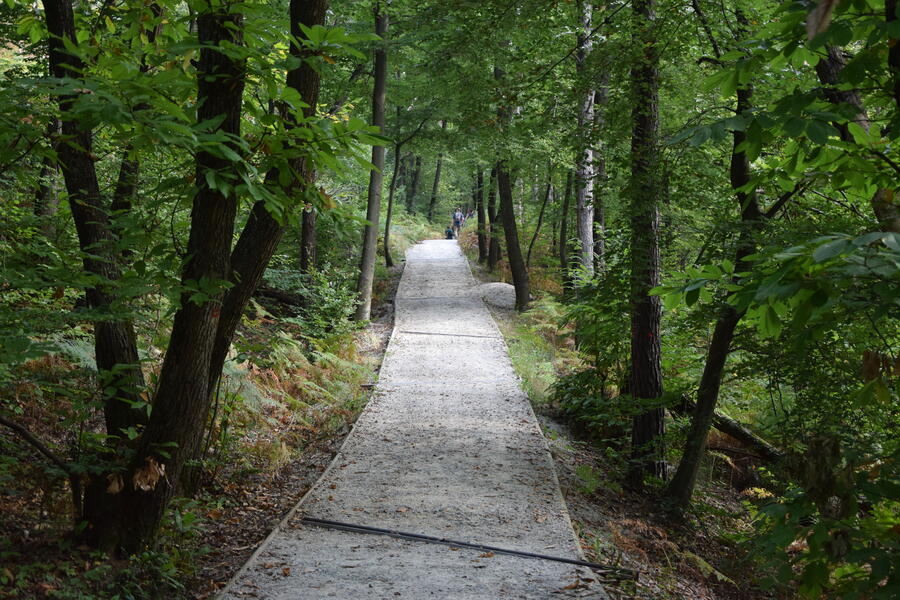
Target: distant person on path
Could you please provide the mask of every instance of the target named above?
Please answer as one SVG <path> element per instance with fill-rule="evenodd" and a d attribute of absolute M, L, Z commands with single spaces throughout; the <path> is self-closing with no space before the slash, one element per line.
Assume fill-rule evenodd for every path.
<path fill-rule="evenodd" d="M 452 224 L 446 228 L 445 233 L 446 239 L 450 240 L 454 239 L 455 233 L 454 235 L 454 230 Z"/>
<path fill-rule="evenodd" d="M 453 215 L 453 225 L 452 227 L 456 238 L 458 239 L 460 230 L 463 224 L 464 216 L 460 208 L 457 207 Z"/>

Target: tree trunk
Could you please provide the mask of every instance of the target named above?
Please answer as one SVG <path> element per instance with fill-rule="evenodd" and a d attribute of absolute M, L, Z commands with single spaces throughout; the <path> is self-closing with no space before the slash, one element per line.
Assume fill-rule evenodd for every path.
<path fill-rule="evenodd" d="M 579 262 L 586 274 L 592 275 L 594 271 L 594 207 L 593 203 L 594 169 L 592 142 L 592 130 L 594 118 L 594 89 L 579 89 L 581 104 L 578 117 L 576 138 L 578 145 L 577 149 L 575 186 L 576 190 L 576 209 L 579 244 Z M 590 38 L 592 15 L 592 7 L 590 2 L 579 2 L 581 25 L 578 35 L 578 49 L 576 53 L 576 70 L 579 87 L 585 86 L 588 78 L 586 63 L 588 57 L 592 50 L 592 42 Z"/>
<path fill-rule="evenodd" d="M 35 195 L 34 214 L 39 220 L 39 225 L 42 235 L 49 240 L 56 239 L 56 227 L 53 220 L 58 211 L 59 203 L 59 189 L 57 181 L 58 173 L 58 167 L 50 157 L 43 158 Z"/>
<path fill-rule="evenodd" d="M 599 134 L 605 126 L 605 113 L 609 88 L 609 72 L 607 71 L 601 74 L 598 88 L 594 96 L 594 128 L 597 146 L 593 151 L 593 168 L 594 172 L 593 193 L 594 212 L 593 216 L 594 230 L 594 246 L 595 268 L 600 271 L 605 270 L 605 243 L 606 221 L 604 195 L 604 190 L 606 183 L 606 165 L 605 154 Z"/>
<path fill-rule="evenodd" d="M 569 246 L 568 233 L 568 217 L 570 205 L 573 182 L 573 174 L 571 170 L 567 170 L 565 188 L 561 210 L 559 232 L 559 262 L 564 281 L 568 280 L 569 261 L 568 250 Z"/>
<path fill-rule="evenodd" d="M 245 226 L 231 254 L 231 279 L 233 286 L 227 291 L 223 302 L 209 374 L 209 389 L 213 390 L 220 377 L 234 334 L 249 301 L 262 280 L 267 266 L 282 237 L 284 229 L 268 211 L 263 200 L 254 204 Z M 297 67 L 287 74 L 286 84 L 298 92 L 304 104 L 304 116 L 308 118 L 314 115 L 320 91 L 320 73 L 306 60 L 302 60 Z M 310 27 L 324 23 L 328 4 L 326 0 L 292 0 L 290 6 L 292 34 L 298 41 L 306 37 L 299 25 Z M 303 228 L 307 226 L 307 216 L 311 221 L 311 227 L 313 244 L 311 250 L 306 244 L 311 238 L 304 236 L 301 246 L 301 270 L 313 268 L 315 263 L 315 249 L 314 240 L 316 211 L 304 210 Z M 309 164 L 304 161 L 292 165 L 300 177 L 300 181 L 292 182 L 288 191 L 295 190 L 297 186 L 313 187 L 316 174 Z M 301 46 L 291 44 L 291 53 L 300 58 L 309 58 Z M 277 170 L 272 170 L 267 176 L 267 181 L 273 183 L 279 180 Z M 310 252 L 306 254 L 309 263 L 303 265 L 304 246 Z"/>
<path fill-rule="evenodd" d="M 310 206 L 304 208 L 302 213 L 301 220 L 300 258 L 299 269 L 302 274 L 309 274 L 316 268 L 317 262 L 317 232 L 316 228 L 317 218 L 317 211 L 315 207 Z"/>
<path fill-rule="evenodd" d="M 394 167 L 389 188 L 389 193 L 384 236 L 384 250 L 386 266 L 393 267 L 394 265 L 390 252 L 389 240 L 395 190 L 396 190 L 398 175 L 401 165 L 401 144 L 397 143 L 395 147 Z"/>
<path fill-rule="evenodd" d="M 497 170 L 495 166 L 490 172 L 487 202 L 489 244 L 488 253 L 488 270 L 492 272 L 496 270 L 497 265 L 501 258 L 500 235 L 500 230 L 503 226 L 499 221 L 499 210 L 496 203 L 497 181 Z"/>
<path fill-rule="evenodd" d="M 706 447 L 709 428 L 713 422 L 724 369 L 729 353 L 735 330 L 744 315 L 726 303 L 716 324 L 709 348 L 706 361 L 697 392 L 697 404 L 693 413 L 683 455 L 675 474 L 666 491 L 666 495 L 672 500 L 675 509 L 682 510 L 689 505 Z M 745 153 L 738 150 L 747 138 L 743 131 L 734 131 L 733 136 L 733 148 L 730 169 L 730 183 L 735 192 L 736 203 L 741 212 L 742 227 L 735 258 L 736 272 L 747 271 L 752 265 L 745 260 L 756 251 L 754 236 L 765 222 L 755 193 L 740 191 L 751 179 L 750 163 Z M 737 115 L 745 114 L 752 109 L 752 88 L 748 86 L 737 90 Z M 737 284 L 737 277 L 732 281 Z"/>
<path fill-rule="evenodd" d="M 428 220 L 433 221 L 437 203 L 439 187 L 443 157 L 443 153 L 438 153 L 437 158 L 431 196 L 428 211 Z M 442 119 L 441 124 L 442 131 L 446 129 L 446 121 Z"/>
<path fill-rule="evenodd" d="M 548 201 L 552 201 L 553 195 L 552 172 L 552 167 L 548 169 L 548 180 L 544 198 L 542 202 L 536 227 L 528 247 L 525 264 L 526 269 L 530 267 L 530 263 L 533 247 L 539 235 L 543 221 Z"/>
<path fill-rule="evenodd" d="M 205 175 L 212 171 L 220 177 L 234 169 L 233 163 L 206 150 L 197 152 L 196 192 L 193 202 L 187 260 L 183 268 L 181 305 L 175 315 L 170 342 L 161 370 L 151 418 L 140 439 L 136 454 L 117 494 L 106 494 L 106 505 L 92 515 L 100 548 L 112 552 L 122 549 L 128 554 L 141 551 L 152 541 L 187 460 L 197 454 L 210 403 L 209 376 L 223 296 L 219 283 L 229 279 L 230 250 L 238 200 L 210 187 Z M 217 6 L 198 16 L 198 31 L 201 47 L 198 70 L 197 118 L 199 122 L 223 117 L 217 131 L 228 137 L 239 138 L 244 75 L 244 62 L 221 51 L 222 46 L 242 45 L 242 16 L 230 11 L 231 5 Z M 197 291 L 204 296 L 196 299 Z"/>
<path fill-rule="evenodd" d="M 893 98 L 895 105 L 895 110 L 900 110 L 900 37 L 894 35 L 889 38 L 888 43 L 888 67 L 892 83 Z M 896 24 L 900 21 L 900 11 L 897 0 L 885 0 L 885 19 L 889 31 L 897 32 Z"/>
<path fill-rule="evenodd" d="M 528 274 L 519 244 L 518 234 L 513 202 L 512 187 L 509 175 L 504 164 L 501 160 L 496 166 L 500 203 L 500 211 L 504 229 L 508 260 L 512 275 L 516 299 L 516 308 L 519 312 L 526 310 L 530 301 L 530 287 Z"/>
<path fill-rule="evenodd" d="M 487 262 L 489 251 L 489 231 L 487 221 L 487 213 L 485 207 L 484 184 L 483 170 L 478 167 L 476 178 L 475 200 L 477 216 L 477 234 L 479 255 L 478 262 L 483 263 Z"/>
<path fill-rule="evenodd" d="M 411 178 L 411 182 L 409 186 L 406 190 L 406 209 L 409 214 L 414 214 L 415 210 L 415 201 L 417 197 L 421 171 L 421 157 L 417 155 L 414 161 L 414 166 Z"/>
<path fill-rule="evenodd" d="M 377 239 L 382 191 L 385 146 L 373 146 L 372 161 L 374 168 L 370 173 L 367 206 L 367 223 L 365 227 L 359 277 L 357 287 L 359 298 L 354 320 L 363 321 L 370 319 Z M 374 61 L 375 77 L 373 93 L 373 123 L 383 135 L 385 123 L 385 106 L 387 75 L 387 54 L 386 43 L 388 24 L 388 15 L 382 11 L 381 3 L 376 0 L 374 8 L 376 34 L 383 39 L 374 52 Z"/>
<path fill-rule="evenodd" d="M 104 414 L 107 434 L 117 437 L 123 429 L 146 422 L 146 404 L 140 395 L 144 388 L 143 376 L 140 368 L 133 325 L 130 320 L 122 320 L 108 314 L 115 299 L 115 282 L 120 279 L 120 270 L 117 263 L 116 242 L 102 199 L 92 154 L 92 132 L 83 128 L 68 112 L 76 100 L 76 96 L 62 96 L 60 100 L 62 141 L 57 145 L 57 153 L 68 194 L 68 199 L 83 257 L 84 270 L 106 283 L 87 289 L 86 294 L 88 305 L 106 316 L 94 323 L 95 352 L 98 371 L 104 391 Z M 76 77 L 85 67 L 78 57 L 67 52 L 63 40 L 77 46 L 73 8 L 69 0 L 44 0 L 46 25 L 50 34 L 49 49 L 50 72 L 55 78 Z"/>
<path fill-rule="evenodd" d="M 660 324 L 661 312 L 660 298 L 648 293 L 659 284 L 659 220 L 658 143 L 659 127 L 658 104 L 658 53 L 655 41 L 654 20 L 654 0 L 634 0 L 633 7 L 636 28 L 634 38 L 636 47 L 644 49 L 631 70 L 633 93 L 633 131 L 631 155 L 631 293 L 631 358 L 629 382 L 629 393 L 637 402 L 660 399 L 663 391 L 661 364 Z M 664 408 L 658 407 L 648 409 L 634 417 L 632 431 L 632 462 L 628 479 L 633 486 L 641 487 L 645 474 L 665 478 L 663 438 L 664 430 Z"/>

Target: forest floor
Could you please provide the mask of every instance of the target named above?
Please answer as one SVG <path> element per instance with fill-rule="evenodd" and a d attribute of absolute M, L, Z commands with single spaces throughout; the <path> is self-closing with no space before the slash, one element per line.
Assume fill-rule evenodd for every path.
<path fill-rule="evenodd" d="M 164 524 L 158 549 L 128 562 L 107 562 L 103 556 L 72 540 L 68 497 L 58 475 L 45 467 L 43 461 L 3 428 L 0 434 L 0 542 L 0 599 L 87 598 L 129 597 L 206 599 L 213 596 L 238 570 L 271 531 L 321 475 L 343 441 L 367 400 L 393 327 L 393 298 L 403 270 L 403 263 L 382 273 L 374 291 L 372 320 L 366 328 L 348 333 L 331 359 L 335 365 L 310 365 L 299 359 L 304 369 L 295 373 L 296 377 L 329 377 L 337 389 L 348 388 L 331 402 L 311 406 L 312 419 L 294 419 L 295 409 L 278 400 L 281 391 L 277 369 L 250 366 L 241 385 L 272 397 L 259 407 L 233 406 L 231 432 L 220 431 L 219 449 L 195 499 L 175 499 L 170 519 Z M 75 382 L 65 378 L 82 371 L 70 356 L 55 355 L 30 364 L 20 386 L 18 402 L 23 407 L 21 422 L 48 445 L 64 448 L 72 443 L 71 432 L 42 401 L 39 386 L 30 382 L 28 374 L 36 381 L 60 380 L 56 385 L 88 390 L 92 387 L 92 376 L 87 371 Z M 238 334 L 274 348 L 279 335 L 294 336 L 291 326 L 259 306 L 260 317 L 244 322 Z"/>
<path fill-rule="evenodd" d="M 422 598 L 491 598 L 606 597 L 591 571 L 562 562 L 513 556 L 492 551 L 321 527 L 304 519 L 313 518 L 419 534 L 577 560 L 582 556 L 560 491 L 548 446 L 510 361 L 502 336 L 480 297 L 466 261 L 455 241 L 428 241 L 411 248 L 396 299 L 395 327 L 380 374 L 377 389 L 329 469 L 227 589 L 224 598 L 293 598 L 301 587 L 309 597 Z"/>

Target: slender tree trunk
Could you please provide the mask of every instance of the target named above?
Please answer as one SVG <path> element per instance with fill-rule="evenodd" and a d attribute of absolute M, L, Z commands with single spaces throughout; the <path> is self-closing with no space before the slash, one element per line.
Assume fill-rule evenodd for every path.
<path fill-rule="evenodd" d="M 35 194 L 34 213 L 40 220 L 40 229 L 45 238 L 52 240 L 56 238 L 56 227 L 52 219 L 57 215 L 60 200 L 57 179 L 59 170 L 56 164 L 50 157 L 43 159 Z"/>
<path fill-rule="evenodd" d="M 208 386 L 212 391 L 220 377 L 226 357 L 238 324 L 250 299 L 262 280 L 267 266 L 282 237 L 284 229 L 269 212 L 263 200 L 254 204 L 245 226 L 231 254 L 232 287 L 227 291 L 223 302 L 210 369 Z M 297 91 L 305 106 L 303 110 L 306 119 L 314 115 L 320 91 L 320 74 L 308 61 L 307 51 L 300 46 L 292 44 L 290 53 L 302 59 L 297 67 L 289 72 L 286 79 L 287 85 Z M 327 0 L 291 0 L 290 9 L 293 36 L 298 40 L 306 38 L 300 25 L 310 27 L 324 23 L 328 4 Z M 311 165 L 303 160 L 293 165 L 294 169 L 300 176 L 300 181 L 291 182 L 288 192 L 294 192 L 300 187 L 310 188 L 315 184 L 315 173 Z M 315 245 L 307 256 L 309 262 L 306 266 L 311 269 L 315 263 Z M 279 180 L 277 171 L 273 170 L 267 174 L 267 181 L 273 183 Z M 308 215 L 312 218 L 313 235 L 316 212 L 312 210 L 304 213 L 304 217 Z"/>
<path fill-rule="evenodd" d="M 559 262 L 564 281 L 568 280 L 569 263 L 568 246 L 569 248 L 568 231 L 568 219 L 573 182 L 573 174 L 571 170 L 567 170 L 565 188 L 561 210 L 559 233 Z"/>
<path fill-rule="evenodd" d="M 223 296 L 219 283 L 228 279 L 231 243 L 238 200 L 208 186 L 205 175 L 212 170 L 220 176 L 233 168 L 232 162 L 202 149 L 196 157 L 198 187 L 193 203 L 187 261 L 183 267 L 181 305 L 175 315 L 170 342 L 161 370 L 151 418 L 141 438 L 134 458 L 122 481 L 122 489 L 116 494 L 106 494 L 108 502 L 103 511 L 92 516 L 101 549 L 113 552 L 121 548 L 128 554 L 140 551 L 153 539 L 187 459 L 197 455 L 210 402 L 209 375 Z M 222 45 L 237 46 L 242 45 L 242 16 L 231 11 L 232 5 L 224 3 L 198 16 L 198 32 L 201 46 L 198 70 L 197 122 L 223 118 L 218 128 L 222 134 L 236 138 L 240 137 L 240 115 L 244 82 L 244 63 L 221 51 Z M 194 291 L 201 291 L 207 298 L 196 301 Z"/>
<path fill-rule="evenodd" d="M 543 221 L 547 205 L 549 201 L 552 201 L 553 195 L 552 172 L 552 167 L 548 169 L 548 180 L 544 198 L 542 202 L 535 230 L 528 247 L 525 264 L 526 268 L 530 268 L 530 262 L 533 249 L 535 243 L 538 238 Z"/>
<path fill-rule="evenodd" d="M 665 491 L 677 510 L 682 510 L 689 505 L 706 448 L 708 433 L 714 418 L 722 378 L 736 327 L 744 315 L 725 302 L 716 324 L 708 351 L 707 358 L 698 388 L 696 407 L 692 415 L 691 424 L 682 457 L 675 474 Z M 759 208 L 755 193 L 739 191 L 751 180 L 750 163 L 745 153 L 738 150 L 747 138 L 743 131 L 734 131 L 733 136 L 733 148 L 730 169 L 731 186 L 735 191 L 736 203 L 741 212 L 742 227 L 735 259 L 736 272 L 745 271 L 751 267 L 746 258 L 755 253 L 754 233 L 762 226 L 764 218 Z M 752 88 L 748 86 L 737 90 L 737 114 L 744 114 L 752 109 Z"/>
<path fill-rule="evenodd" d="M 606 222 L 604 194 L 606 182 L 606 162 L 602 139 L 599 135 L 605 125 L 605 113 L 609 87 L 609 73 L 607 71 L 601 74 L 598 88 L 594 96 L 594 130 L 597 137 L 596 146 L 593 151 L 593 196 L 594 212 L 593 216 L 595 268 L 601 271 L 605 270 L 605 244 Z"/>
<path fill-rule="evenodd" d="M 301 217 L 300 261 L 299 266 L 300 273 L 309 274 L 316 268 L 317 262 L 317 211 L 314 206 L 304 207 Z"/>
<path fill-rule="evenodd" d="M 438 153 L 437 158 L 431 196 L 428 211 L 428 220 L 433 222 L 437 203 L 443 156 L 442 153 Z M 442 119 L 441 124 L 442 131 L 446 129 L 446 121 Z"/>
<path fill-rule="evenodd" d="M 594 169 L 592 142 L 592 130 L 594 118 L 594 89 L 580 89 L 581 104 L 578 117 L 577 150 L 575 186 L 576 192 L 576 209 L 579 244 L 579 263 L 587 274 L 594 274 L 594 207 L 593 203 Z M 576 53 L 576 70 L 579 86 L 585 86 L 588 78 L 586 63 L 592 49 L 592 42 L 589 36 L 591 31 L 592 9 L 590 2 L 580 1 L 579 5 L 581 22 L 578 37 L 578 49 Z"/>
<path fill-rule="evenodd" d="M 526 310 L 530 301 L 530 288 L 528 272 L 524 261 L 519 243 L 517 226 L 515 216 L 512 192 L 512 186 L 509 174 L 506 170 L 505 164 L 501 161 L 496 166 L 500 203 L 500 211 L 504 229 L 508 260 L 511 269 L 516 298 L 516 310 L 521 311 Z"/>
<path fill-rule="evenodd" d="M 382 191 L 385 146 L 373 146 L 372 161 L 374 168 L 370 173 L 367 207 L 367 223 L 365 227 L 359 277 L 357 287 L 359 301 L 354 318 L 359 321 L 369 320 L 370 316 L 378 229 Z M 387 57 L 386 42 L 388 26 L 388 15 L 382 10 L 381 1 L 376 1 L 374 8 L 376 34 L 384 40 L 376 48 L 374 61 L 375 77 L 373 95 L 373 123 L 383 134 L 385 123 L 385 106 L 387 75 Z"/>
<path fill-rule="evenodd" d="M 108 313 L 114 301 L 115 284 L 120 278 L 115 239 L 107 213 L 104 208 L 92 154 L 92 131 L 83 128 L 68 112 L 76 100 L 76 96 L 62 96 L 60 100 L 62 141 L 57 145 L 57 153 L 68 194 L 68 199 L 83 257 L 84 270 L 106 283 L 87 289 L 86 294 L 88 305 L 102 313 Z M 117 436 L 123 429 L 147 422 L 145 404 L 140 396 L 145 384 L 140 367 L 133 323 L 107 314 L 94 323 L 95 352 L 98 370 L 104 391 L 104 414 L 107 434 Z M 83 61 L 66 51 L 63 39 L 77 46 L 73 8 L 69 0 L 44 0 L 46 25 L 50 34 L 49 49 L 50 72 L 55 78 L 74 77 L 84 69 Z"/>
<path fill-rule="evenodd" d="M 487 201 L 489 245 L 488 252 L 488 270 L 492 272 L 496 269 L 497 265 L 501 258 L 501 254 L 500 241 L 499 237 L 502 226 L 499 221 L 499 212 L 498 207 L 495 203 L 497 187 L 497 170 L 495 166 L 490 173 Z"/>
<path fill-rule="evenodd" d="M 416 154 L 414 161 L 414 166 L 411 178 L 411 182 L 406 191 L 406 206 L 408 214 L 414 214 L 415 210 L 415 202 L 417 197 L 421 171 L 421 157 Z"/>
<path fill-rule="evenodd" d="M 655 40 L 655 0 L 633 0 L 636 30 L 635 47 L 643 49 L 631 71 L 633 91 L 633 131 L 631 155 L 632 182 L 631 187 L 631 359 L 629 383 L 629 394 L 638 402 L 659 400 L 663 392 L 661 364 L 660 324 L 661 312 L 660 298 L 648 292 L 659 284 L 659 217 L 658 146 L 659 124 L 658 101 L 658 53 Z M 630 484 L 640 487 L 646 474 L 665 479 L 663 438 L 664 430 L 664 408 L 648 408 L 633 418 L 632 433 L 632 464 L 629 475 Z"/>
<path fill-rule="evenodd" d="M 895 110 L 900 110 L 900 37 L 893 35 L 888 39 L 888 67 L 891 79 L 893 84 L 892 89 L 895 106 Z M 897 0 L 885 0 L 885 20 L 889 29 L 895 33 L 897 32 L 896 24 L 900 21 L 900 11 Z"/>
<path fill-rule="evenodd" d="M 477 215 L 478 248 L 479 252 L 478 263 L 484 263 L 488 260 L 489 246 L 489 234 L 485 207 L 483 170 L 478 167 L 476 178 L 476 182 L 475 199 Z"/>
<path fill-rule="evenodd" d="M 394 265 L 390 252 L 389 240 L 395 190 L 397 186 L 398 172 L 401 167 L 401 144 L 397 143 L 395 147 L 394 167 L 389 188 L 389 193 L 384 236 L 384 251 L 386 266 L 393 267 Z"/>

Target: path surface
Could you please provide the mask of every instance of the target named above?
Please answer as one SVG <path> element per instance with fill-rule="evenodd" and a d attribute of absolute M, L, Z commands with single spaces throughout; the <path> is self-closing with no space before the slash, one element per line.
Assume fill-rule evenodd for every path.
<path fill-rule="evenodd" d="M 467 263 L 455 241 L 434 240 L 411 247 L 396 298 L 395 328 L 386 354 L 375 393 L 333 463 L 297 509 L 252 558 L 221 597 L 281 599 L 318 598 L 442 598 L 465 599 L 605 597 L 599 588 L 571 587 L 589 572 L 561 563 L 500 555 L 486 556 L 478 551 L 315 527 L 299 522 L 305 516 L 398 530 L 568 558 L 581 558 L 547 447 L 533 413 L 515 375 L 498 328 L 480 297 Z"/>

